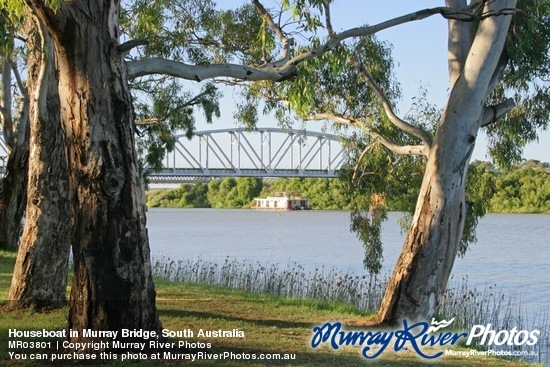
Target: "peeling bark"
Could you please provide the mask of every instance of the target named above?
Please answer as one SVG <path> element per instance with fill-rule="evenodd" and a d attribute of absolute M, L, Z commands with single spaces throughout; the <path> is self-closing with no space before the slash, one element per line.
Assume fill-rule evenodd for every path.
<path fill-rule="evenodd" d="M 28 188 L 25 226 L 14 270 L 9 296 L 9 307 L 13 309 L 33 307 L 38 309 L 58 307 L 66 302 L 66 291 L 70 242 L 70 208 L 67 165 L 64 139 L 59 117 L 60 109 L 58 90 L 58 80 L 55 68 L 53 49 L 53 43 L 45 31 L 37 32 L 35 26 L 27 38 L 31 44 L 28 57 L 29 71 L 29 84 L 31 127 Z"/>
<path fill-rule="evenodd" d="M 139 179 L 133 133 L 133 112 L 124 62 L 118 50 L 118 1 L 87 0 L 63 3 L 54 15 L 43 3 L 35 4 L 37 13 L 54 40 L 59 73 L 60 118 L 67 140 L 67 152 L 70 188 L 72 197 L 72 241 L 74 261 L 74 274 L 70 299 L 69 329 L 118 330 L 124 329 L 161 330 L 155 306 L 155 292 L 152 278 L 148 238 L 145 225 L 145 205 L 142 185 Z M 80 332 L 78 337 L 72 336 L 71 341 L 86 341 Z"/>

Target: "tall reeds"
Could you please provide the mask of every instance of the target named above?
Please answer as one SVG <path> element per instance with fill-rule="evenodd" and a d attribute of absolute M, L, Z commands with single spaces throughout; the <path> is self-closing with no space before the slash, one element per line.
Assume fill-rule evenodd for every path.
<path fill-rule="evenodd" d="M 322 266 L 309 269 L 296 263 L 290 263 L 285 266 L 276 264 L 226 258 L 221 264 L 201 259 L 174 260 L 167 258 L 153 260 L 153 270 L 155 275 L 161 278 L 187 283 L 221 286 L 284 297 L 298 298 L 303 299 L 307 298 L 330 302 L 342 302 L 366 313 L 376 313 L 385 290 L 388 278 L 369 275 L 358 275 L 336 269 L 328 269 Z M 457 279 L 452 278 L 438 310 L 438 317 L 447 320 L 454 318 L 452 326 L 455 330 L 470 331 L 474 325 L 490 325 L 493 330 L 536 330 L 540 330 L 539 341 L 535 346 L 516 346 L 506 345 L 498 346 L 476 345 L 470 346 L 479 349 L 505 350 L 526 352 L 522 358 L 530 362 L 550 363 L 550 308 L 528 309 L 519 302 L 517 295 L 507 293 L 493 284 L 484 286 L 480 289 L 469 284 L 467 276 Z"/>
<path fill-rule="evenodd" d="M 526 345 L 509 345 L 514 343 L 484 345 L 475 344 L 471 347 L 481 350 L 520 352 L 522 359 L 532 362 L 544 363 L 550 366 L 550 306 L 547 304 L 541 307 L 527 306 L 521 301 L 521 295 L 513 291 L 505 291 L 496 284 L 483 285 L 479 288 L 468 283 L 468 277 L 464 275 L 461 279 L 451 279 L 438 311 L 440 317 L 446 319 L 455 318 L 453 325 L 454 329 L 470 331 L 476 325 L 490 325 L 492 330 L 506 330 L 511 331 L 514 327 L 518 331 L 525 330 L 530 331 L 539 330 L 538 341 L 534 346 Z"/>
<path fill-rule="evenodd" d="M 281 267 L 277 264 L 243 261 L 226 258 L 221 265 L 214 262 L 200 259 L 192 260 L 173 260 L 166 258 L 153 260 L 153 271 L 156 276 L 175 281 L 198 284 L 216 285 L 255 292 L 265 293 L 270 295 L 303 299 L 308 298 L 330 302 L 335 301 L 345 303 L 365 312 L 375 312 L 382 298 L 387 279 L 368 275 L 354 275 L 334 269 L 327 269 L 321 266 L 311 270 L 307 270 L 301 265 L 294 263 Z"/>

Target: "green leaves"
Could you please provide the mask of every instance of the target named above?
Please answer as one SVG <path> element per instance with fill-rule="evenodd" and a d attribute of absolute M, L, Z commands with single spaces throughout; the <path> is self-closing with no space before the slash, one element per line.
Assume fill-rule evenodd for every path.
<path fill-rule="evenodd" d="M 124 33 L 131 39 L 146 39 L 150 42 L 142 51 L 144 57 L 161 57 L 189 63 L 202 65 L 216 63 L 232 62 L 245 64 L 262 63 L 268 58 L 274 46 L 273 33 L 265 26 L 264 22 L 252 6 L 248 4 L 233 10 L 218 10 L 212 1 L 185 0 L 170 1 L 166 0 L 147 1 L 143 0 L 135 0 L 127 5 L 124 10 L 121 24 Z"/>
<path fill-rule="evenodd" d="M 6 8 L 5 0 L 0 0 L 0 54 L 11 55 L 15 49 L 13 36 L 20 27 L 23 20 L 24 12 L 24 7 L 19 8 L 20 3 L 19 1 L 13 2 L 14 8 Z"/>
<path fill-rule="evenodd" d="M 550 167 L 548 163 L 543 163 L 535 161 L 529 161 L 519 165 L 515 166 L 513 170 L 506 172 L 494 173 L 493 176 L 495 191 L 490 201 L 490 210 L 494 212 L 533 213 L 550 213 Z"/>
<path fill-rule="evenodd" d="M 506 42 L 504 58 L 507 65 L 500 84 L 487 103 L 493 104 L 511 95 L 516 101 L 517 107 L 503 118 L 487 128 L 490 154 L 501 167 L 508 168 L 521 160 L 523 147 L 528 143 L 536 140 L 539 131 L 548 129 L 550 118 L 550 86 L 548 82 L 550 78 L 550 0 L 523 0 L 518 2 L 518 11 L 514 16 L 509 34 Z"/>
<path fill-rule="evenodd" d="M 294 1 L 284 0 L 282 3 L 286 10 L 291 10 L 293 17 L 298 23 L 298 28 L 302 31 L 311 31 L 315 32 L 324 25 L 323 24 L 320 19 L 323 12 L 323 4 L 325 3 L 329 4 L 333 1 L 313 0 L 292 0 Z"/>
<path fill-rule="evenodd" d="M 23 17 L 25 13 L 25 4 L 23 0 L 0 0 L 0 13 L 2 18 L 4 18 L 3 21 L 4 22 L 12 24 L 18 24 Z"/>
<path fill-rule="evenodd" d="M 159 171 L 162 167 L 162 161 L 166 152 L 174 149 L 176 141 L 175 135 L 183 131 L 189 139 L 193 136 L 195 125 L 195 119 L 194 114 L 203 111 L 207 122 L 211 123 L 214 116 L 220 117 L 218 101 L 220 95 L 213 84 L 205 84 L 200 93 L 194 96 L 189 92 L 185 92 L 178 80 L 170 79 L 161 82 L 138 82 L 134 83 L 135 107 L 138 122 L 144 125 L 138 125 L 139 136 L 137 140 L 139 154 L 142 161 L 142 165 L 147 167 L 151 171 Z"/>
<path fill-rule="evenodd" d="M 262 189 L 262 178 L 241 177 L 237 179 L 231 178 L 226 178 L 222 181 L 216 180 L 211 181 L 208 185 L 208 201 L 213 208 L 249 208 L 254 198 L 258 196 Z"/>

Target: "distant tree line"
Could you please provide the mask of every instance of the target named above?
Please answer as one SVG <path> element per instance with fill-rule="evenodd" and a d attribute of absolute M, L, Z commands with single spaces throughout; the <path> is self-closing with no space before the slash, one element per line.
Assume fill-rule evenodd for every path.
<path fill-rule="evenodd" d="M 530 160 L 510 170 L 505 172 L 499 172 L 495 167 L 488 163 L 473 162 L 483 171 L 483 181 L 486 186 L 483 190 L 491 197 L 489 204 L 489 211 L 499 213 L 550 213 L 550 163 L 543 163 L 534 160 Z"/>
<path fill-rule="evenodd" d="M 171 190 L 152 190 L 147 195 L 147 206 L 152 207 L 189 208 L 250 208 L 256 197 L 273 196 L 281 192 L 295 192 L 310 199 L 311 206 L 316 209 L 331 210 L 344 210 L 350 208 L 350 199 L 346 194 L 346 189 L 344 181 L 337 179 L 307 178 L 300 179 L 293 178 L 266 179 L 247 177 L 240 178 L 228 178 L 210 181 L 207 185 L 202 183 L 188 184 L 183 184 L 179 188 Z"/>
<path fill-rule="evenodd" d="M 250 208 L 256 197 L 272 196 L 279 192 L 296 192 L 310 199 L 311 208 L 321 210 L 351 210 L 350 197 L 347 192 L 348 187 L 344 181 L 339 179 L 307 178 L 289 178 L 267 179 L 243 177 L 241 178 L 226 178 L 222 180 L 214 180 L 207 183 L 183 184 L 179 188 L 170 190 L 151 190 L 147 196 L 147 206 L 152 207 L 179 208 Z M 488 212 L 505 213 L 550 213 L 550 164 L 531 160 L 506 171 L 500 171 L 490 163 L 477 161 L 472 163 L 472 173 L 475 177 L 476 186 L 469 194 L 483 198 L 488 207 Z M 388 209 L 394 211 L 402 211 L 406 203 L 416 200 L 413 190 L 396 190 L 395 194 L 388 197 Z"/>

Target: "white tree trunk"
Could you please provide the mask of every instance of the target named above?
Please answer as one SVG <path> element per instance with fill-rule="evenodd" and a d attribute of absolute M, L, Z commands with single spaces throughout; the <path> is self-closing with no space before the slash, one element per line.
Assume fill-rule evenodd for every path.
<path fill-rule="evenodd" d="M 502 53 L 510 22 L 511 15 L 487 17 L 481 21 L 466 58 L 458 56 L 450 68 L 453 88 L 436 133 L 428 161 L 412 224 L 401 253 L 391 277 L 378 314 L 379 322 L 395 323 L 405 319 L 424 319 L 432 316 L 438 307 L 440 298 L 446 287 L 462 236 L 465 217 L 465 178 L 478 131 L 483 121 L 483 104 L 490 91 L 491 82 Z M 484 11 L 497 12 L 501 9 L 515 7 L 515 0 L 492 1 Z M 456 35 L 456 39 L 463 39 L 466 35 Z M 455 27 L 455 31 L 460 32 L 463 27 Z M 463 42 L 457 42 L 462 48 Z"/>

